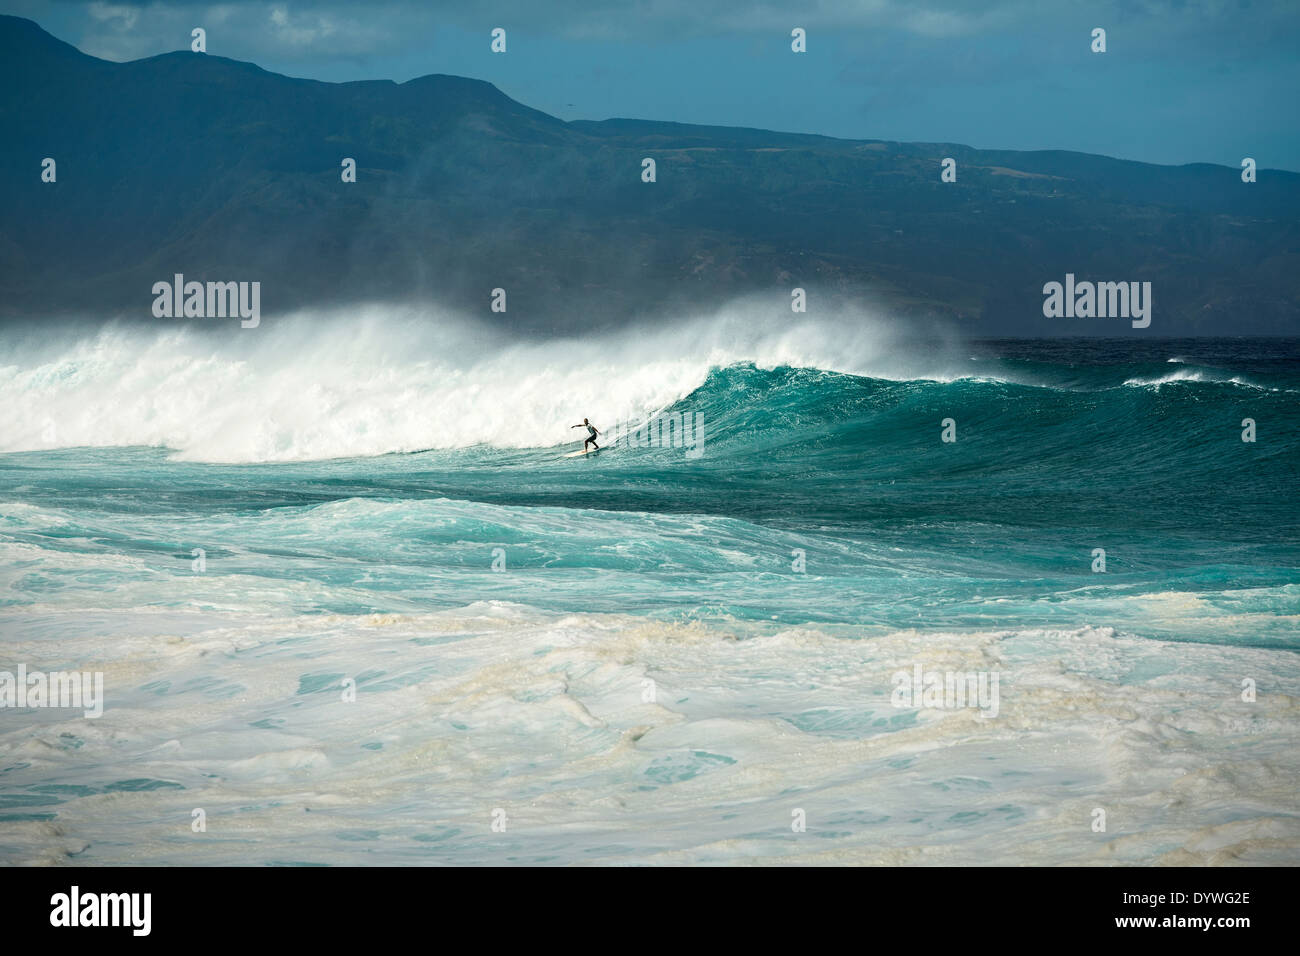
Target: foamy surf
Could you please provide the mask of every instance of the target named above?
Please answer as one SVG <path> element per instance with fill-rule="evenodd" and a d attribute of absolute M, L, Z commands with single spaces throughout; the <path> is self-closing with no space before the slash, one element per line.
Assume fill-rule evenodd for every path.
<path fill-rule="evenodd" d="M 1300 664 L 1257 649 L 1160 644 L 1095 627 L 1064 631 L 895 632 L 869 641 L 845 641 L 805 627 L 747 636 L 746 629 L 667 624 L 619 615 L 550 614 L 489 602 L 432 614 L 271 619 L 229 627 L 212 615 L 207 629 L 181 637 L 140 618 L 134 627 L 148 645 L 84 647 L 86 666 L 116 667 L 117 703 L 99 722 L 47 720 L 4 734 L 5 784 L 40 797 L 9 808 L 3 843 L 9 862 L 191 865 L 423 863 L 645 864 L 728 863 L 1062 864 L 1284 862 L 1300 849 L 1292 786 L 1300 765 Z M 1001 672 L 1001 717 L 896 707 L 890 701 L 891 674 L 916 666 Z M 1277 690 L 1250 708 L 1223 691 L 1221 674 L 1268 671 Z M 194 807 L 204 807 L 212 840 L 178 841 Z M 795 809 L 806 814 L 809 839 L 792 839 L 790 820 Z M 1089 830 L 1097 806 L 1112 820 L 1108 837 Z M 355 703 L 340 703 L 344 675 L 358 679 Z M 39 664 L 62 659 L 33 645 L 21 648 Z M 503 835 L 487 827 L 496 811 L 509 821 Z"/>
<path fill-rule="evenodd" d="M 0 440 L 0 451 L 145 445 L 173 449 L 179 460 L 233 462 L 312 460 L 484 445 L 507 448 L 543 447 L 571 440 L 570 426 L 588 414 L 606 422 L 642 420 L 698 389 L 712 369 L 747 361 L 762 367 L 793 366 L 902 377 L 944 366 L 944 357 L 894 354 L 895 335 L 862 310 L 839 310 L 819 317 L 795 316 L 746 300 L 710 314 L 662 319 L 653 325 L 574 338 L 534 340 L 455 314 L 380 307 L 279 317 L 254 330 L 226 330 L 220 334 L 191 325 L 169 324 L 162 329 L 114 325 L 55 345 L 38 335 L 16 346 L 0 372 L 0 399 L 12 413 Z"/>

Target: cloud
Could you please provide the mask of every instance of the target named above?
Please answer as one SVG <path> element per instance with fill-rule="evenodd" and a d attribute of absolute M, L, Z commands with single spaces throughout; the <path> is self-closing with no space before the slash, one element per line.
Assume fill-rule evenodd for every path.
<path fill-rule="evenodd" d="M 87 11 L 93 19 L 100 22 L 113 21 L 120 21 L 115 25 L 121 29 L 131 30 L 135 28 L 139 12 L 138 8 L 128 5 L 93 2 L 87 5 Z"/>
<path fill-rule="evenodd" d="M 278 41 L 292 47 L 316 46 L 323 43 L 328 43 L 332 37 L 340 33 L 340 24 L 331 14 L 300 14 L 292 16 L 285 6 L 276 6 L 271 8 L 269 16 L 270 25 Z"/>

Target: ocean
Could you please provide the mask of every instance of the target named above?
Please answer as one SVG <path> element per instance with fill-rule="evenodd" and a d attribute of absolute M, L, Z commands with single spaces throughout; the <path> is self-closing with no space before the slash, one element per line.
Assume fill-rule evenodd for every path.
<path fill-rule="evenodd" d="M 259 331 L 116 328 L 13 338 L 0 361 L 0 671 L 102 673 L 103 716 L 68 707 L 0 707 L 0 862 L 17 864 L 516 865 L 541 864 L 1300 864 L 1300 339 L 896 339 L 879 323 L 750 321 L 742 313 L 576 339 L 529 342 L 470 325 L 378 314 L 267 322 Z M 975 675 L 997 698 L 972 706 L 917 694 L 927 675 Z M 574 458 L 584 416 L 602 430 L 602 452 Z"/>

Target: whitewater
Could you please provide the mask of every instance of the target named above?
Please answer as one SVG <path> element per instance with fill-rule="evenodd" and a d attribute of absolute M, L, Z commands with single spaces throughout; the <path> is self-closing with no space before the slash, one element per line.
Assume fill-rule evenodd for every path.
<path fill-rule="evenodd" d="M 284 461 L 362 456 L 479 444 L 520 449 L 570 440 L 569 426 L 589 408 L 608 421 L 628 420 L 662 410 L 703 384 L 709 370 L 751 361 L 762 367 L 807 367 L 890 378 L 953 377 L 971 373 L 950 334 L 936 328 L 925 351 L 898 352 L 898 338 L 881 319 L 845 310 L 814 320 L 741 300 L 706 317 L 666 320 L 580 338 L 529 339 L 457 314 L 385 307 L 286 316 L 253 331 L 168 323 L 158 328 L 111 324 L 73 339 L 37 334 L 13 342 L 0 366 L 0 400 L 12 411 L 0 451 L 83 446 L 165 445 L 183 459 L 220 462 Z"/>
<path fill-rule="evenodd" d="M 466 317 L 378 308 L 267 319 L 258 330 L 125 326 L 6 335 L 0 367 L 0 669 L 102 671 L 107 702 L 98 720 L 70 710 L 0 708 L 0 862 L 11 864 L 1065 864 L 1294 864 L 1300 861 L 1300 509 L 1300 344 L 1293 340 L 965 341 L 937 326 L 900 337 L 893 322 L 852 309 L 808 318 L 742 301 L 711 314 L 570 339 L 527 339 Z M 699 459 L 673 447 L 615 447 L 569 460 L 583 416 L 605 425 L 699 414 L 708 440 Z M 998 714 L 895 704 L 893 675 L 915 668 L 1000 675 Z"/>

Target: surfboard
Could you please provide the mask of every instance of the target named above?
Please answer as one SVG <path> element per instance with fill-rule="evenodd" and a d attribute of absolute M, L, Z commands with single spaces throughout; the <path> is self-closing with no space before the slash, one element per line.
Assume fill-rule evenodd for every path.
<path fill-rule="evenodd" d="M 564 455 L 563 457 L 568 458 L 590 454 L 598 452 L 602 450 L 602 448 L 594 448 L 592 449 L 581 449 Z"/>

